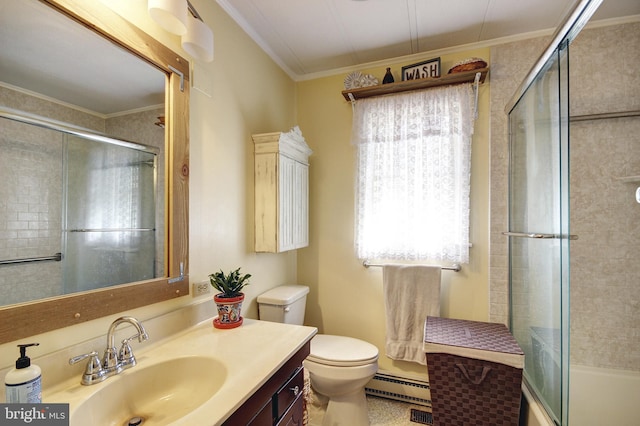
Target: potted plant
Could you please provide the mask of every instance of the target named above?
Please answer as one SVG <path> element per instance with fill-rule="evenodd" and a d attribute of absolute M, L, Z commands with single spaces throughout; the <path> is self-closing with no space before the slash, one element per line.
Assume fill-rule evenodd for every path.
<path fill-rule="evenodd" d="M 237 327 L 241 325 L 243 321 L 241 314 L 241 308 L 244 297 L 243 289 L 249 282 L 250 274 L 241 274 L 239 268 L 226 274 L 221 270 L 209 276 L 212 287 L 220 292 L 214 296 L 214 300 L 217 306 L 218 316 L 213 322 L 214 327 L 224 329 L 228 329 Z"/>

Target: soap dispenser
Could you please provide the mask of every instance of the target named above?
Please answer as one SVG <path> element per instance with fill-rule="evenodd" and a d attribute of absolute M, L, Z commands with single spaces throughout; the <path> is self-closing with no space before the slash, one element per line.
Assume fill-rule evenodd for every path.
<path fill-rule="evenodd" d="M 41 370 L 39 366 L 31 364 L 30 358 L 26 356 L 26 348 L 32 346 L 38 346 L 40 343 L 31 343 L 27 344 L 19 344 L 20 352 L 20 356 L 15 364 L 15 368 L 11 370 L 6 374 L 5 379 L 6 403 L 42 403 L 41 380 Z"/>

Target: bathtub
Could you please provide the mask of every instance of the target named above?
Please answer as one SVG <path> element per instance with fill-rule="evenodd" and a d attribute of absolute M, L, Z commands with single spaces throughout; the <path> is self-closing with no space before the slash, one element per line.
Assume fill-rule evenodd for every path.
<path fill-rule="evenodd" d="M 576 365 L 571 365 L 570 374 L 569 426 L 599 426 L 603 425 L 632 426 L 640 425 L 640 410 L 638 399 L 640 392 L 640 372 L 635 371 L 619 370 Z M 527 389 L 523 385 L 523 394 L 525 398 L 523 408 L 524 426 L 553 426 L 554 424 L 540 405 Z"/>

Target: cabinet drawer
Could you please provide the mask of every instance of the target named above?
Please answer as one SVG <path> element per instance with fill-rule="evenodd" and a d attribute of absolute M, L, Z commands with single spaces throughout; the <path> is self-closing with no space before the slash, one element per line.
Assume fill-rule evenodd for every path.
<path fill-rule="evenodd" d="M 276 418 L 278 419 L 283 416 L 291 404 L 295 401 L 297 397 L 303 393 L 304 381 L 303 367 L 299 367 L 294 374 L 277 392 L 274 398 Z"/>
<path fill-rule="evenodd" d="M 273 414 L 271 400 L 269 400 L 256 415 L 246 426 L 271 426 L 273 423 L 272 412 Z"/>
<path fill-rule="evenodd" d="M 284 415 L 277 423 L 276 426 L 302 426 L 303 422 L 304 410 L 303 399 L 303 395 L 300 393 L 297 398 Z"/>

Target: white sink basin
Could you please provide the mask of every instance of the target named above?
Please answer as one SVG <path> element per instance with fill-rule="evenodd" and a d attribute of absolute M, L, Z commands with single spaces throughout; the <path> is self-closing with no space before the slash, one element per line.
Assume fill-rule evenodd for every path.
<path fill-rule="evenodd" d="M 141 362 L 136 366 L 93 386 L 101 388 L 75 407 L 71 406 L 70 425 L 128 425 L 130 419 L 138 417 L 142 419 L 144 426 L 167 424 L 181 418 L 207 401 L 220 389 L 227 379 L 227 369 L 221 362 L 213 358 L 198 356 L 189 356 L 169 360 L 146 366 Z"/>

